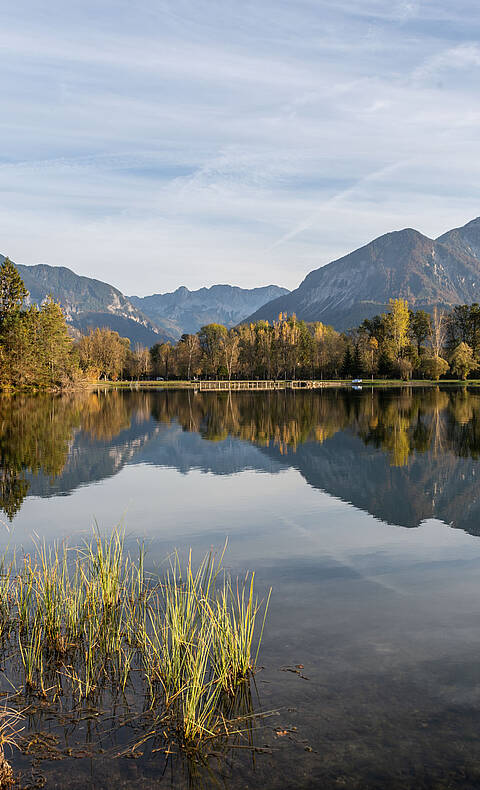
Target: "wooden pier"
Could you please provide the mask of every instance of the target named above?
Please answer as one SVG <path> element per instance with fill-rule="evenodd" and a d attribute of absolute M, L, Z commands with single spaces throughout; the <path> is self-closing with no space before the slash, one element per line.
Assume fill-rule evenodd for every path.
<path fill-rule="evenodd" d="M 323 386 L 321 382 L 310 380 L 218 380 L 200 381 L 194 383 L 195 388 L 199 391 L 237 391 L 243 390 L 253 391 L 311 389 Z"/>

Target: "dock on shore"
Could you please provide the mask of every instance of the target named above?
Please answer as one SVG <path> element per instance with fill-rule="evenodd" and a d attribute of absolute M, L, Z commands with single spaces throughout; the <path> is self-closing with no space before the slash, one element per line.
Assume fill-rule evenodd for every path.
<path fill-rule="evenodd" d="M 313 380 L 201 380 L 194 383 L 194 387 L 200 391 L 212 391 L 269 390 L 302 389 L 314 389 L 322 386 L 322 382 Z"/>

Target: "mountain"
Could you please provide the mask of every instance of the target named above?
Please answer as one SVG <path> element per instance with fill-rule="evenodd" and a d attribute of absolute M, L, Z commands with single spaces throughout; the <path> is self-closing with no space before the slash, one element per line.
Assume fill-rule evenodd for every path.
<path fill-rule="evenodd" d="M 264 305 L 247 318 L 248 322 L 262 319 L 275 320 L 280 312 L 296 313 L 297 317 L 309 321 L 321 321 L 343 331 L 357 325 L 364 319 L 386 310 L 390 298 L 406 298 L 412 308 L 430 310 L 436 305 L 449 306 L 480 301 L 480 217 L 461 228 L 453 230 L 434 240 L 411 228 L 383 235 L 363 247 L 308 274 L 297 289 Z"/>
<path fill-rule="evenodd" d="M 76 274 L 68 268 L 41 264 L 31 266 L 15 264 L 30 294 L 29 301 L 39 305 L 50 294 L 60 303 L 72 328 L 84 332 L 96 327 L 107 327 L 130 339 L 132 344 L 138 343 L 148 346 L 167 340 L 175 341 L 184 333 L 195 333 L 203 325 L 213 322 L 222 323 L 229 327 L 236 325 L 266 302 L 289 293 L 287 289 L 272 285 L 250 289 L 245 289 L 228 285 L 217 285 L 192 291 L 182 286 L 172 293 L 156 294 L 144 297 L 126 297 L 116 288 L 104 282 Z M 0 263 L 6 259 L 0 254 Z"/>
<path fill-rule="evenodd" d="M 183 286 L 171 293 L 156 294 L 144 297 L 129 296 L 131 303 L 144 313 L 161 330 L 177 339 L 184 333 L 195 333 L 204 325 L 210 323 L 221 323 L 228 327 L 236 325 L 268 301 L 289 294 L 288 290 L 274 285 L 248 289 L 227 285 L 216 285 L 192 291 Z"/>
<path fill-rule="evenodd" d="M 73 328 L 84 332 L 96 327 L 106 327 L 117 331 L 123 336 L 130 338 L 132 345 L 138 343 L 149 346 L 166 338 L 164 333 L 159 333 L 155 325 L 116 288 L 99 280 L 77 275 L 68 268 L 40 264 L 31 266 L 16 264 L 18 270 L 30 295 L 29 302 L 40 305 L 47 295 L 51 294 L 62 306 L 68 322 Z M 4 256 L 0 255 L 0 262 L 4 261 Z"/>
<path fill-rule="evenodd" d="M 437 240 L 438 241 L 461 253 L 469 255 L 474 257 L 480 259 L 480 218 L 476 218 L 462 227 L 451 230 L 439 237 Z"/>

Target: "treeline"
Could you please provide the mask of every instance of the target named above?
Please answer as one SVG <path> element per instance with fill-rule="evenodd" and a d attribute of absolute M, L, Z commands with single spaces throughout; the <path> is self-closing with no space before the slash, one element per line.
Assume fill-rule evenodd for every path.
<path fill-rule="evenodd" d="M 100 379 L 141 378 L 151 371 L 151 355 L 148 349 L 140 347 L 130 349 L 130 341 L 107 329 L 98 329 L 76 339 L 72 337 L 62 309 L 52 298 L 48 297 L 40 307 L 28 304 L 29 294 L 14 264 L 7 257 L 0 267 L 0 388 L 4 390 L 15 388 L 64 389 L 81 383 Z"/>
<path fill-rule="evenodd" d="M 190 379 L 198 377 L 213 379 L 290 379 L 301 378 L 330 379 L 364 377 L 422 378 L 437 380 L 443 376 L 465 379 L 480 368 L 480 308 L 478 304 L 457 306 L 449 312 L 435 308 L 432 315 L 422 310 L 411 311 L 405 299 L 390 300 L 390 311 L 363 321 L 359 327 L 343 334 L 320 322 L 308 323 L 282 313 L 274 322 L 261 321 L 230 328 L 214 323 L 205 326 L 196 334 L 184 334 L 177 343 L 157 343 L 150 350 L 139 346 L 132 349 L 128 339 L 109 329 L 96 329 L 76 339 L 72 338 L 61 307 L 50 297 L 41 306 L 27 305 L 28 292 L 14 265 L 7 258 L 0 267 L 0 386 L 4 389 L 14 387 L 64 388 L 75 383 L 101 380 Z"/>
<path fill-rule="evenodd" d="M 75 361 L 72 353 L 73 341 L 69 336 L 64 316 L 59 305 L 49 297 L 39 309 L 36 305 L 24 306 L 29 294 L 16 268 L 7 258 L 0 267 L 0 380 L 2 388 L 30 386 L 47 387 L 60 386 L 71 380 L 75 374 Z"/>
<path fill-rule="evenodd" d="M 265 321 L 243 325 L 229 330 L 218 324 L 206 325 L 195 335 L 184 335 L 175 346 L 169 343 L 157 344 L 150 350 L 150 367 L 146 375 L 165 378 L 190 378 L 195 377 L 257 379 L 303 378 L 328 379 L 363 377 L 421 378 L 437 380 L 448 374 L 453 378 L 465 379 L 480 367 L 480 308 L 478 304 L 457 306 L 449 312 L 435 308 L 432 315 L 423 310 L 411 311 L 405 299 L 390 300 L 390 311 L 364 321 L 358 328 L 343 334 L 319 322 L 307 323 L 282 314 L 272 323 Z"/>

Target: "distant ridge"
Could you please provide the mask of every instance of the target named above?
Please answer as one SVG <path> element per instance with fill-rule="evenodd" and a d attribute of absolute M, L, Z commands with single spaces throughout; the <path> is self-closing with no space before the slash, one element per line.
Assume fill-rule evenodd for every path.
<path fill-rule="evenodd" d="M 447 232 L 439 237 L 437 241 L 447 245 L 458 252 L 474 257 L 480 260 L 480 216 L 465 225 Z"/>
<path fill-rule="evenodd" d="M 69 324 L 75 329 L 83 332 L 96 327 L 104 327 L 112 329 L 129 338 L 132 344 L 138 343 L 150 346 L 165 339 L 148 318 L 141 313 L 119 290 L 108 284 L 98 280 L 78 275 L 66 267 L 58 267 L 41 264 L 31 266 L 15 264 L 29 292 L 29 302 L 39 304 L 50 294 L 61 304 Z M 4 256 L 0 254 L 0 263 L 4 260 Z"/>
<path fill-rule="evenodd" d="M 28 265 L 16 264 L 30 294 L 29 301 L 40 305 L 50 293 L 60 303 L 72 328 L 84 332 L 96 327 L 107 327 L 130 339 L 132 345 L 138 343 L 148 346 L 169 340 L 174 342 L 184 333 L 195 333 L 203 324 L 215 322 L 231 327 L 243 320 L 248 314 L 276 296 L 288 293 L 287 289 L 272 285 L 250 289 L 227 285 L 217 285 L 193 291 L 181 286 L 175 292 L 142 297 L 127 297 L 112 285 L 96 279 L 78 275 L 68 268 L 44 264 Z M 0 254 L 0 263 L 5 257 Z"/>
<path fill-rule="evenodd" d="M 387 233 L 352 252 L 309 273 L 293 292 L 275 285 L 246 289 L 229 285 L 217 285 L 192 291 L 183 286 L 170 293 L 159 293 L 144 297 L 123 295 L 119 290 L 104 282 L 76 274 L 68 268 L 40 264 L 32 266 L 17 265 L 33 301 L 40 304 L 50 292 L 60 302 L 72 327 L 82 331 L 95 326 L 109 327 L 130 338 L 131 342 L 149 346 L 167 340 L 176 341 L 184 333 L 195 333 L 204 324 L 215 322 L 231 327 L 247 321 L 275 320 L 281 312 L 309 321 L 321 321 L 343 331 L 356 326 L 364 319 L 386 310 L 390 298 L 406 298 L 412 308 L 430 311 L 437 305 L 449 308 L 456 304 L 480 302 L 480 216 L 465 225 L 442 234 L 438 239 L 432 239 L 411 228 Z"/>
<path fill-rule="evenodd" d="M 229 327 L 236 325 L 252 312 L 271 300 L 289 293 L 287 289 L 272 285 L 249 289 L 228 285 L 215 285 L 191 291 L 185 287 L 181 287 L 171 293 L 157 294 L 145 297 L 129 297 L 130 301 L 156 324 L 161 330 L 178 338 L 184 333 L 195 333 L 204 325 L 210 323 L 219 323 Z"/>
<path fill-rule="evenodd" d="M 264 305 L 248 317 L 247 321 L 274 320 L 280 312 L 295 313 L 299 319 L 324 322 L 341 331 L 356 326 L 363 320 L 387 309 L 390 298 L 407 298 L 412 308 L 430 310 L 436 305 L 450 306 L 457 304 L 480 301 L 480 217 L 462 227 L 451 231 L 434 240 L 411 228 L 388 233 L 347 255 L 309 273 L 297 289 Z"/>

